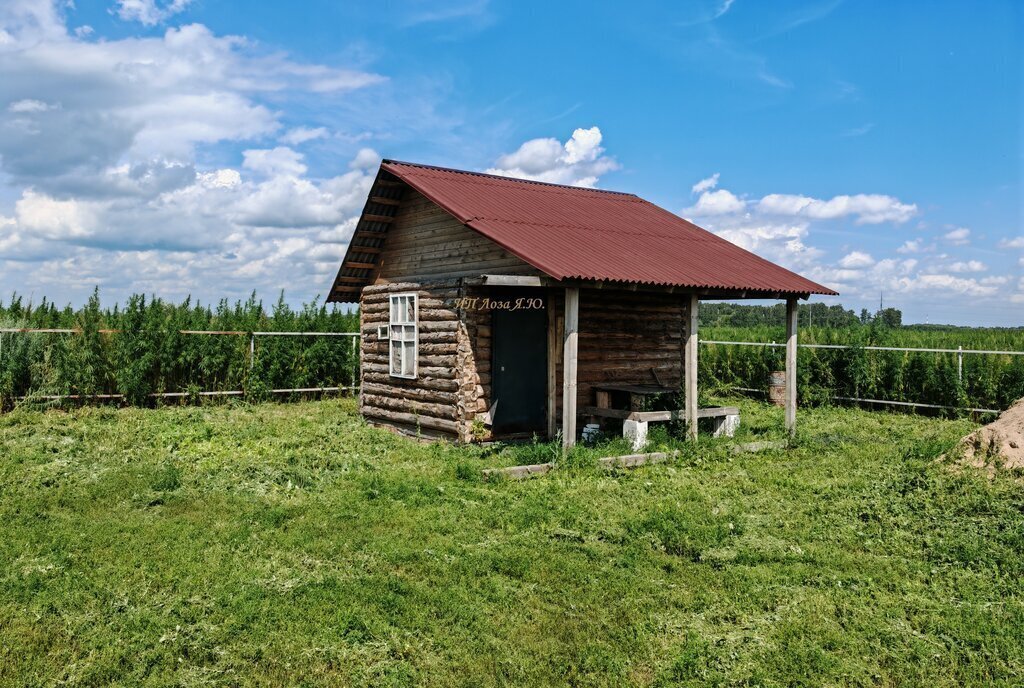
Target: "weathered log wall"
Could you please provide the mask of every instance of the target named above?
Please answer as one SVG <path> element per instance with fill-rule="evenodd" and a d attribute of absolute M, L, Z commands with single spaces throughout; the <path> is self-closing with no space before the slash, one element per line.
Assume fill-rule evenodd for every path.
<path fill-rule="evenodd" d="M 387 424 L 408 432 L 430 437 L 444 437 L 464 442 L 490 438 L 489 428 L 479 421 L 492 405 L 491 351 L 493 334 L 490 310 L 462 309 L 460 299 L 483 299 L 491 294 L 487 287 L 462 285 L 458 278 L 428 282 L 397 282 L 373 285 L 364 289 L 361 306 L 362 363 L 360 407 L 364 416 L 373 422 Z M 682 346 L 685 323 L 685 303 L 682 295 L 608 290 L 587 290 L 581 293 L 577 407 L 593 405 L 593 385 L 602 382 L 669 385 L 678 389 L 682 376 Z M 419 294 L 419 330 L 418 377 L 411 380 L 389 376 L 388 339 L 378 339 L 377 326 L 387 325 L 390 294 L 412 292 Z M 557 330 L 553 349 L 556 416 L 561 414 L 563 289 L 555 288 L 542 291 L 549 314 L 549 325 Z"/>
<path fill-rule="evenodd" d="M 599 383 L 644 384 L 661 384 L 679 389 L 682 381 L 682 350 L 685 309 L 684 295 L 605 289 L 588 289 L 580 293 L 577 408 L 595 404 L 593 386 Z M 564 311 L 564 290 L 554 290 L 549 300 L 559 332 L 556 355 L 557 417 L 561 418 L 562 351 L 561 346 Z"/>
<path fill-rule="evenodd" d="M 361 304 L 362 357 L 360 405 L 361 413 L 370 421 L 390 425 L 408 433 L 432 437 L 444 437 L 464 442 L 487 437 L 486 429 L 474 421 L 479 414 L 486 412 L 490 386 L 489 311 L 459 309 L 461 297 L 477 288 L 462 287 L 456 278 L 431 282 L 397 282 L 374 285 L 364 289 Z M 389 374 L 388 339 L 378 337 L 378 327 L 389 323 L 389 295 L 410 292 L 418 294 L 418 375 L 415 380 L 393 377 Z"/>
<path fill-rule="evenodd" d="M 460 296 L 457 280 L 428 285 L 406 282 L 396 282 L 365 287 L 362 294 L 360 313 L 361 349 L 361 376 L 360 411 L 369 420 L 394 426 L 404 431 L 431 437 L 457 436 L 459 428 L 457 405 L 460 384 L 456 377 L 460 322 L 458 316 L 449 304 Z M 378 336 L 378 327 L 389 324 L 389 295 L 410 292 L 418 294 L 419 325 L 418 378 L 410 380 L 389 375 L 389 341 Z"/>
<path fill-rule="evenodd" d="M 540 275 L 539 271 L 465 225 L 415 190 L 407 189 L 387 233 L 374 286 L 364 288 L 361 303 L 363 350 L 361 406 L 364 415 L 372 421 L 390 424 L 404 430 L 468 441 L 488 437 L 486 428 L 473 420 L 487 411 L 490 394 L 490 312 L 459 309 L 459 297 L 486 295 L 480 287 L 462 287 L 460 278 L 492 274 Z M 377 326 L 388 324 L 389 295 L 401 292 L 419 293 L 419 318 L 418 379 L 411 380 L 389 376 L 387 339 L 377 340 Z"/>

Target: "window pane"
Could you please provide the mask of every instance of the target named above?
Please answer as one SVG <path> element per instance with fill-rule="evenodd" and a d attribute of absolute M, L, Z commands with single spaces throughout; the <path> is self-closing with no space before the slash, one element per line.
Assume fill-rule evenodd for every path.
<path fill-rule="evenodd" d="M 392 375 L 413 377 L 415 373 L 417 349 L 416 344 L 417 335 L 416 312 L 416 295 L 394 295 L 389 297 L 389 324 L 388 337 L 390 341 L 390 371 Z"/>
<path fill-rule="evenodd" d="M 391 374 L 402 374 L 402 345 L 396 342 L 392 342 L 391 349 L 391 363 L 390 370 Z"/>
<path fill-rule="evenodd" d="M 406 342 L 402 344 L 404 352 L 403 357 L 403 374 L 410 376 L 414 374 L 415 355 L 416 355 L 414 342 Z"/>

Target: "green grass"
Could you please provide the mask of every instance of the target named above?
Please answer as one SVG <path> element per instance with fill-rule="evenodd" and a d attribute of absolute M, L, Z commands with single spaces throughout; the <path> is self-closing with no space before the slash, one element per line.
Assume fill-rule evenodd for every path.
<path fill-rule="evenodd" d="M 21 685 L 393 685 L 968 685 L 1019 684 L 1024 670 L 1024 491 L 1010 478 L 985 479 L 949 471 L 934 459 L 973 427 L 967 422 L 822 408 L 802 412 L 800 437 L 793 449 L 732 457 L 726 440 L 704 440 L 673 463 L 608 474 L 589 467 L 598 450 L 581 450 L 545 479 L 481 483 L 478 468 L 550 459 L 551 446 L 468 448 L 423 444 L 363 425 L 350 400 L 300 404 L 10 413 L 0 423 L 0 684 Z M 741 401 L 745 438 L 778 436 L 779 411 Z"/>

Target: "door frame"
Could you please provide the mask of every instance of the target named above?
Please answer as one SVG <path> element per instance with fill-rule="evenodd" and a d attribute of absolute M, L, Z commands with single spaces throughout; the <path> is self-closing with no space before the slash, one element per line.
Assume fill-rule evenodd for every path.
<path fill-rule="evenodd" d="M 537 435 L 546 435 L 549 439 L 556 436 L 555 424 L 556 406 L 556 349 L 559 341 L 556 328 L 562 321 L 555 317 L 551 302 L 551 297 L 555 290 L 544 288 L 525 288 L 520 285 L 492 288 L 488 296 L 493 299 L 500 300 L 503 292 L 516 291 L 531 294 L 531 298 L 541 297 L 544 303 L 546 340 L 545 353 L 546 360 L 545 407 L 545 421 L 535 430 L 524 434 Z M 492 341 L 490 361 L 491 377 L 491 397 L 493 405 L 496 395 L 496 382 L 500 373 L 496 358 L 498 347 L 499 327 L 495 326 L 494 317 L 497 311 L 492 311 L 490 321 Z M 525 433 L 495 431 L 492 425 L 492 434 L 496 437 L 514 437 Z"/>
<path fill-rule="evenodd" d="M 557 417 L 558 387 L 557 367 L 562 355 L 561 344 L 564 338 L 564 317 L 559 319 L 554 304 L 555 289 L 544 289 L 545 306 L 547 313 L 547 435 L 549 440 L 555 439 L 558 431 Z"/>

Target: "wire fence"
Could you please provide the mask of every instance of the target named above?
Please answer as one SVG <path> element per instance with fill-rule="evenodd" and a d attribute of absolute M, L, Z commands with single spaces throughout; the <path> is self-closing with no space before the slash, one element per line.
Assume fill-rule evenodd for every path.
<path fill-rule="evenodd" d="M 285 337 L 349 337 L 352 343 L 352 385 L 298 387 L 267 389 L 265 393 L 275 395 L 356 391 L 359 387 L 359 332 L 279 331 L 204 330 L 176 330 L 178 334 L 189 336 L 232 336 L 249 338 L 248 366 L 251 370 L 256 360 L 256 343 L 258 338 Z M 876 346 L 862 346 L 804 343 L 797 346 L 802 349 L 854 350 L 917 353 L 950 354 L 957 356 L 957 381 L 963 383 L 963 356 L 989 355 L 1024 356 L 1024 351 L 979 349 Z M 833 400 L 879 405 L 961 411 L 998 415 L 999 409 L 837 395 L 832 395 Z M 219 397 L 246 396 L 246 390 L 199 390 L 190 391 L 154 392 L 146 396 L 156 399 L 181 399 L 193 397 Z M 29 335 L 82 334 L 82 330 L 74 328 L 9 328 L 0 328 L 0 366 L 3 362 L 5 335 Z M 124 400 L 125 394 L 27 394 L 15 397 L 21 401 L 29 399 L 51 401 L 76 400 Z M 785 348 L 785 343 L 715 340 L 701 340 L 699 344 L 772 348 Z M 738 392 L 765 393 L 765 389 L 730 385 Z M 116 334 L 123 331 L 116 329 L 99 329 L 98 334 Z"/>
<path fill-rule="evenodd" d="M 956 349 L 946 348 L 879 346 L 866 345 L 861 346 L 834 344 L 798 343 L 798 349 L 825 350 L 849 350 L 918 353 L 947 354 L 956 355 L 956 377 L 958 384 L 962 385 L 964 380 L 964 356 L 979 355 L 991 355 L 1024 356 L 1024 351 L 1010 350 L 966 349 L 959 345 Z M 963 406 L 836 395 L 831 395 L 832 400 L 878 405 L 960 411 L 985 414 L 999 414 L 1003 411 L 999 409 Z M 775 348 L 786 348 L 786 343 L 716 340 L 699 340 L 700 345 L 718 345 Z M 766 390 L 748 387 L 732 386 L 736 391 L 765 394 Z"/>
<path fill-rule="evenodd" d="M 321 386 L 266 389 L 264 393 L 274 395 L 354 391 L 359 389 L 359 332 L 281 331 L 203 330 L 191 330 L 183 329 L 174 331 L 185 336 L 249 336 L 248 366 L 251 371 L 256 361 L 256 339 L 265 337 L 351 337 L 353 369 L 351 374 L 352 386 Z M 20 395 L 14 398 L 20 401 L 32 400 L 45 401 L 77 400 L 82 401 L 117 401 L 126 399 L 128 395 L 115 393 L 81 394 L 47 394 L 41 393 Z M 246 390 L 198 390 L 194 391 L 156 392 L 144 395 L 153 399 L 183 399 L 197 397 L 237 397 L 246 395 Z M 24 328 L 6 327 L 0 329 L 0 367 L 3 363 L 4 349 L 4 336 L 17 334 L 28 335 L 48 335 L 61 334 L 80 335 L 84 332 L 78 328 Z M 104 328 L 95 331 L 99 334 L 109 335 L 124 332 L 119 329 Z"/>

